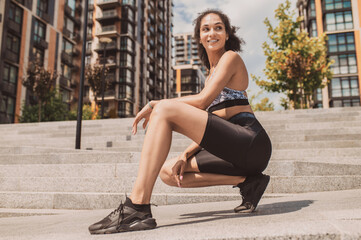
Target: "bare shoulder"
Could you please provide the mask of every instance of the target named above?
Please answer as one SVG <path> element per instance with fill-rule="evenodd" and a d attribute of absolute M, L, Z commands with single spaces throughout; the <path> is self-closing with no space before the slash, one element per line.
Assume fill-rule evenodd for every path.
<path fill-rule="evenodd" d="M 231 65 L 233 67 L 239 66 L 240 65 L 244 65 L 243 61 L 239 54 L 231 50 L 229 50 L 223 54 L 220 60 L 220 62 L 221 62 L 226 65 Z"/>

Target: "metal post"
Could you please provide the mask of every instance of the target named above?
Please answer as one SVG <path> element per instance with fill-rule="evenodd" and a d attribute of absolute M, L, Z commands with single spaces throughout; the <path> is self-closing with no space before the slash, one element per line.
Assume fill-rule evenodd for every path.
<path fill-rule="evenodd" d="M 84 82 L 85 64 L 86 44 L 87 35 L 88 11 L 88 4 L 89 0 L 85 0 L 84 16 L 83 41 L 82 46 L 81 67 L 80 82 L 79 87 L 78 108 L 77 116 L 76 137 L 76 144 L 75 149 L 80 149 L 81 147 L 81 136 L 82 118 L 83 110 L 82 112 L 83 102 L 83 94 Z"/>
<path fill-rule="evenodd" d="M 104 117 L 104 91 L 105 85 L 104 87 L 105 83 L 105 71 L 106 55 L 106 50 L 107 42 L 103 42 L 104 46 L 103 56 L 103 60 L 102 81 L 101 90 L 102 94 L 101 107 L 101 119 L 105 118 Z"/>

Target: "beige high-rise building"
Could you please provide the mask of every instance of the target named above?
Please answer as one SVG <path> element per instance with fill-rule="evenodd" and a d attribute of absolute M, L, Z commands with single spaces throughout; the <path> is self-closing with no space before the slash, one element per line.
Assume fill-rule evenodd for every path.
<path fill-rule="evenodd" d="M 334 107 L 360 106 L 361 88 L 360 90 L 361 78 L 361 20 L 360 16 L 361 10 L 361 2 L 357 0 L 298 0 L 297 5 L 300 16 L 304 16 L 304 22 L 302 27 L 308 31 L 311 37 L 315 37 L 320 35 L 325 32 L 328 37 L 328 56 L 336 62 L 332 66 L 334 75 L 327 87 L 318 90 L 315 96 L 315 103 L 314 107 L 321 107 L 325 108 Z"/>

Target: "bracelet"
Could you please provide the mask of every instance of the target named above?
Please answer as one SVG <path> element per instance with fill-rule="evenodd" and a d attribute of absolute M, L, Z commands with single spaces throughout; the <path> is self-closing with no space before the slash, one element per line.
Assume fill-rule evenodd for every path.
<path fill-rule="evenodd" d="M 150 102 L 148 102 L 148 106 L 152 109 L 153 109 L 152 104 L 151 106 Z"/>

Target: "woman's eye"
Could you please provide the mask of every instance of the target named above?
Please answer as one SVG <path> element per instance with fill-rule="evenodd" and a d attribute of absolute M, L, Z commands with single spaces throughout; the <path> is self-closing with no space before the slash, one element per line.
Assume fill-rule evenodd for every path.
<path fill-rule="evenodd" d="M 215 29 L 219 30 L 222 30 L 222 27 L 220 26 Z"/>
<path fill-rule="evenodd" d="M 202 31 L 208 31 L 208 28 L 203 28 Z"/>

